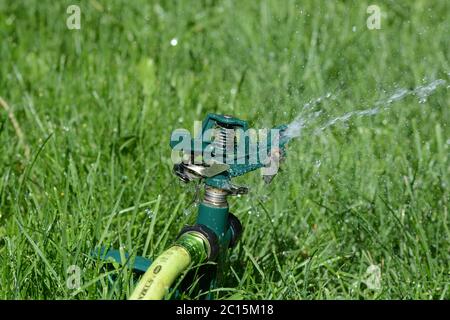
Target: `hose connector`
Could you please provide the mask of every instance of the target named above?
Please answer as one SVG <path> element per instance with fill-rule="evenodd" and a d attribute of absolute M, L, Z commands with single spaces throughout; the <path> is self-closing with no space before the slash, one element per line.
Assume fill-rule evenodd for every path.
<path fill-rule="evenodd" d="M 197 224 L 192 226 L 185 226 L 181 231 L 176 241 L 176 244 L 184 247 L 188 251 L 191 256 L 192 261 L 200 263 L 206 260 L 211 261 L 215 260 L 219 252 L 219 243 L 217 235 L 210 229 L 204 225 L 200 224 Z"/>
<path fill-rule="evenodd" d="M 171 286 L 178 276 L 188 269 L 190 265 L 201 263 L 208 259 L 211 249 L 209 249 L 209 243 L 200 232 L 192 230 L 181 234 L 173 245 L 159 256 L 145 273 L 137 285 L 130 298 L 132 300 L 158 300 L 163 299 Z"/>

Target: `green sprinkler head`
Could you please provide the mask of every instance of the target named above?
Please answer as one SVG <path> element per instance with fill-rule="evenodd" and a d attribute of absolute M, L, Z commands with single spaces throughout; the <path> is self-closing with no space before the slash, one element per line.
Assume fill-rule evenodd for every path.
<path fill-rule="evenodd" d="M 175 130 L 172 134 L 170 144 L 172 151 L 172 158 L 175 163 L 174 172 L 182 181 L 187 182 L 202 178 L 207 186 L 223 190 L 232 195 L 247 193 L 248 188 L 235 186 L 231 182 L 232 178 L 243 175 L 253 170 L 262 169 L 263 178 L 265 182 L 270 182 L 278 171 L 280 162 L 285 156 L 285 147 L 290 138 L 284 134 L 288 126 L 283 125 L 270 129 L 250 129 L 247 122 L 230 116 L 214 114 L 208 114 L 206 118 L 202 123 L 201 131 L 196 136 L 192 137 L 189 131 L 182 129 Z"/>

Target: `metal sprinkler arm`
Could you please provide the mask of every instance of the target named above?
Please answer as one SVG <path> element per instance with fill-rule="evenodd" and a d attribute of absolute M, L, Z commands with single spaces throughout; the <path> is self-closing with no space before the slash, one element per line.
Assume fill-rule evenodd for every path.
<path fill-rule="evenodd" d="M 183 181 L 188 182 L 198 178 L 204 179 L 205 185 L 227 191 L 231 194 L 238 194 L 245 193 L 245 188 L 233 186 L 231 179 L 261 168 L 266 167 L 274 160 L 278 160 L 285 157 L 285 146 L 290 139 L 284 134 L 288 126 L 282 125 L 265 131 L 265 139 L 261 141 L 261 133 L 257 142 L 249 136 L 257 131 L 250 132 L 247 122 L 233 117 L 214 114 L 208 114 L 202 124 L 202 131 L 193 139 L 188 131 L 177 132 L 171 135 L 170 145 L 173 150 L 181 152 L 184 160 L 174 166 L 174 171 Z"/>
<path fill-rule="evenodd" d="M 287 126 L 283 125 L 274 128 L 269 132 L 266 144 L 257 143 L 254 152 L 258 158 L 256 163 L 250 163 L 251 152 L 251 143 L 248 138 L 246 138 L 245 145 L 246 153 L 244 156 L 244 163 L 234 163 L 230 165 L 228 170 L 220 174 L 206 179 L 205 182 L 206 185 L 231 191 L 232 194 L 242 194 L 238 191 L 243 187 L 237 187 L 238 189 L 231 183 L 231 178 L 247 174 L 252 171 L 266 167 L 270 162 L 275 160 L 275 156 L 278 155 L 278 159 L 284 158 L 286 153 L 285 147 L 289 139 L 282 134 L 286 130 Z M 280 132 L 280 137 L 277 137 L 277 145 L 272 145 L 271 132 L 274 129 Z M 265 154 L 267 161 L 260 158 L 260 154 Z M 236 160 L 242 160 L 241 158 Z"/>

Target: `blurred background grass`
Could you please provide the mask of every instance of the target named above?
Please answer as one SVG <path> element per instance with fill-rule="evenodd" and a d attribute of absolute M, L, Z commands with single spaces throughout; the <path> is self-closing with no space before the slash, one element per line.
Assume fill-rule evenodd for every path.
<path fill-rule="evenodd" d="M 27 159 L 6 111 L 0 111 L 0 290 L 1 298 L 44 299 L 67 298 L 87 299 L 126 298 L 132 288 L 131 270 L 118 268 L 111 271 L 118 280 L 111 286 L 101 264 L 88 257 L 91 249 L 98 245 L 113 245 L 138 255 L 156 256 L 173 240 L 182 226 L 194 220 L 196 208 L 190 204 L 194 194 L 193 187 L 180 184 L 172 173 L 168 141 L 173 128 L 189 128 L 209 112 L 233 114 L 259 128 L 292 121 L 306 102 L 329 93 L 338 94 L 337 103 L 324 102 L 322 108 L 333 115 L 370 106 L 399 88 L 413 88 L 439 78 L 449 82 L 449 1 L 443 1 L 259 1 L 20 1 L 0 0 L 0 96 L 8 103 L 23 131 L 32 158 Z M 307 134 L 291 143 L 284 171 L 267 187 L 256 172 L 243 181 L 252 188 L 249 196 L 231 200 L 232 209 L 246 226 L 241 242 L 232 254 L 222 296 L 247 299 L 400 298 L 449 299 L 449 231 L 448 227 L 450 118 L 447 84 L 421 105 L 413 96 L 396 103 L 392 111 L 330 128 L 320 135 Z M 366 8 L 377 3 L 383 12 L 380 31 L 366 29 Z M 66 287 L 68 266 L 77 264 L 82 270 L 82 288 L 76 291 Z M 73 4 L 81 6 L 81 30 L 68 30 L 66 7 Z M 369 288 L 364 280 L 371 264 L 381 269 L 380 289 Z M 149 202 L 153 202 L 122 214 L 118 211 Z"/>

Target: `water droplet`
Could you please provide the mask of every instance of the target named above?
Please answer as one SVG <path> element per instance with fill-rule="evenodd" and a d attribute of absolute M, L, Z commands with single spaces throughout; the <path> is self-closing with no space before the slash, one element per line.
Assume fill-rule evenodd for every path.
<path fill-rule="evenodd" d="M 321 160 L 320 159 L 315 161 L 315 165 L 318 169 L 321 165 Z"/>
<path fill-rule="evenodd" d="M 145 213 L 149 219 L 152 219 L 153 217 L 153 212 L 150 208 L 146 208 L 145 211 Z"/>

